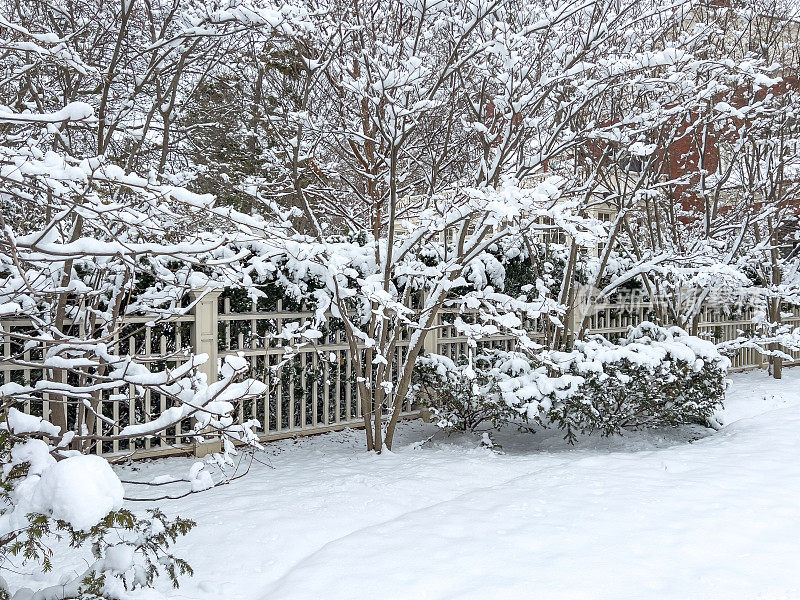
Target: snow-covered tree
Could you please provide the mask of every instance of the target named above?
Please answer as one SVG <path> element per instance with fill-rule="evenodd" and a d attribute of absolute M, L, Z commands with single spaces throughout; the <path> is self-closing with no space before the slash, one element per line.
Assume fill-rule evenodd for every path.
<path fill-rule="evenodd" d="M 492 251 L 505 239 L 522 240 L 546 218 L 579 233 L 587 228 L 583 220 L 556 204 L 571 181 L 546 176 L 534 185 L 520 183 L 548 162 L 583 143 L 592 124 L 579 121 L 580 111 L 613 83 L 599 83 L 590 62 L 600 60 L 618 33 L 641 16 L 629 4 L 617 10 L 606 4 L 543 6 L 501 1 L 385 3 L 339 3 L 311 18 L 314 25 L 306 36 L 286 41 L 298 61 L 293 105 L 272 112 L 273 134 L 280 139 L 275 156 L 283 177 L 252 179 L 249 191 L 278 215 L 282 234 L 264 226 L 261 240 L 245 245 L 263 260 L 286 256 L 284 276 L 300 296 L 315 301 L 320 325 L 330 317 L 344 329 L 355 361 L 369 448 L 391 447 L 395 426 L 406 401 L 413 367 L 424 346 L 427 332 L 439 325 L 438 316 L 444 306 L 479 312 L 479 322 L 467 328 L 477 332 L 513 331 L 521 344 L 530 344 L 522 321 L 557 312 L 557 304 L 535 280 L 519 298 L 502 293 L 504 273 Z M 255 261 L 248 277 L 257 282 L 268 270 Z M 266 86 L 274 97 L 285 82 L 281 72 L 273 89 L 267 72 Z M 390 416 L 383 432 L 383 412 Z M 590 35 L 577 34 L 589 27 Z"/>
<path fill-rule="evenodd" d="M 222 436 L 222 451 L 212 457 L 225 481 L 237 476 L 232 458 L 238 444 L 257 445 L 252 422 L 238 421 L 236 404 L 264 393 L 264 384 L 243 378 L 249 367 L 242 357 L 228 357 L 221 366 L 219 379 L 208 377 L 198 369 L 208 357 L 191 354 L 173 335 L 174 346 L 158 352 L 137 345 L 138 334 L 192 311 L 190 292 L 225 277 L 226 260 L 216 255 L 228 239 L 213 231 L 207 213 L 214 210 L 213 199 L 169 183 L 164 160 L 153 162 L 136 145 L 152 142 L 146 123 L 159 111 L 162 150 L 167 147 L 166 96 L 150 97 L 146 108 L 136 103 L 150 84 L 159 89 L 161 77 L 177 77 L 178 65 L 195 51 L 220 20 L 188 5 L 181 31 L 166 32 L 141 53 L 130 48 L 132 11 L 141 9 L 129 1 L 98 15 L 79 5 L 71 16 L 48 5 L 37 16 L 35 3 L 22 2 L 0 16 L 0 44 L 4 53 L 4 76 L 0 92 L 0 302 L 5 349 L 0 387 L 2 506 L 0 517 L 0 556 L 39 561 L 49 569 L 51 536 L 67 533 L 73 546 L 93 544 L 96 560 L 84 574 L 56 589 L 39 590 L 36 597 L 118 597 L 120 587 L 148 586 L 164 570 L 172 579 L 191 569 L 168 551 L 169 544 L 193 526 L 185 519 L 170 520 L 157 510 L 144 519 L 123 508 L 123 486 L 105 459 L 90 455 L 123 440 L 132 452 L 146 440 L 182 425 L 177 441 L 203 441 L 209 435 Z M 200 462 L 185 479 L 190 494 L 216 485 L 210 470 Z M 150 397 L 163 399 L 167 409 L 138 424 L 134 408 Z M 126 422 L 116 409 L 106 413 L 101 407 L 128 406 Z M 111 57 L 101 52 L 110 35 Z M 144 177 L 131 170 L 144 167 Z M 116 143 L 128 150 L 113 152 Z"/>

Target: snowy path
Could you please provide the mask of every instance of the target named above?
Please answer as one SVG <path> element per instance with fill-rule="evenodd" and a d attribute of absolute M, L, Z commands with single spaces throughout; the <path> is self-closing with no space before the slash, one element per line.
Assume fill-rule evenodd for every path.
<path fill-rule="evenodd" d="M 273 470 L 261 467 L 234 484 L 163 506 L 169 512 L 189 516 L 201 524 L 176 548 L 197 571 L 171 598 L 251 600 L 383 597 L 391 599 L 541 598 L 546 599 L 800 599 L 800 369 L 794 369 L 779 384 L 758 373 L 735 376 L 724 419 L 730 424 L 714 435 L 700 428 L 630 434 L 618 440 L 587 439 L 570 448 L 553 433 L 531 435 L 511 432 L 502 437 L 505 455 L 478 448 L 476 438 L 439 438 L 419 449 L 411 444 L 431 434 L 430 425 L 406 424 L 397 452 L 379 457 L 361 452 L 361 433 L 352 432 L 269 446 Z M 162 473 L 181 474 L 191 461 L 171 459 L 150 463 L 133 475 L 127 467 L 123 475 L 150 479 Z"/>

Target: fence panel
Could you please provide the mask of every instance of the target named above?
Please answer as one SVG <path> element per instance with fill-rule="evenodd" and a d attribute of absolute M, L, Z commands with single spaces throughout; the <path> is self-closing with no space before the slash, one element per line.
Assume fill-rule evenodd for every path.
<path fill-rule="evenodd" d="M 187 355 L 180 352 L 187 347 L 194 321 L 192 314 L 155 324 L 148 317 L 128 317 L 109 347 L 110 352 L 126 356 L 135 355 L 137 361 L 148 363 L 154 372 L 174 368 L 187 360 Z M 41 367 L 49 346 L 36 340 L 31 321 L 26 319 L 4 319 L 0 324 L 0 334 L 2 341 L 2 356 L 0 360 L 0 384 L 15 383 L 24 386 L 35 386 L 38 381 L 57 381 L 61 383 L 80 384 L 82 377 L 88 377 L 79 370 L 72 372 Z M 149 389 L 142 395 L 131 385 L 126 389 L 116 388 L 102 392 L 92 406 L 98 417 L 94 421 L 93 432 L 100 436 L 117 434 L 121 428 L 131 424 L 146 423 L 156 418 L 172 404 L 165 396 L 151 397 Z M 180 433 L 190 423 L 181 423 L 156 436 L 134 441 L 124 440 L 98 441 L 88 449 L 91 453 L 107 455 L 123 455 L 135 452 L 154 455 L 186 450 L 188 442 Z M 52 411 L 65 410 L 68 429 L 75 429 L 77 423 L 83 422 L 79 413 L 88 410 L 82 405 L 72 402 L 65 407 L 65 401 L 44 393 L 41 400 L 27 400 L 22 408 L 27 413 L 42 417 L 52 415 Z M 82 333 L 83 323 L 73 323 L 68 318 L 65 322 L 65 334 Z"/>
<path fill-rule="evenodd" d="M 233 310 L 230 298 L 226 297 L 220 302 L 218 348 L 219 356 L 242 354 L 250 364 L 249 376 L 268 384 L 269 391 L 262 399 L 240 407 L 240 415 L 254 418 L 262 424 L 257 431 L 262 440 L 271 440 L 301 434 L 305 435 L 360 425 L 363 421 L 361 402 L 358 396 L 352 365 L 354 358 L 343 331 L 334 325 L 324 331 L 321 339 L 300 349 L 291 359 L 285 361 L 285 350 L 277 336 L 289 322 L 304 323 L 315 315 L 310 310 L 289 311 L 283 310 L 283 302 L 278 300 L 274 310 L 264 311 L 253 301 L 243 310 Z M 408 339 L 398 342 L 391 366 L 395 381 L 397 377 L 397 363 L 408 353 Z M 404 407 L 403 416 L 413 416 L 417 413 L 410 404 Z"/>

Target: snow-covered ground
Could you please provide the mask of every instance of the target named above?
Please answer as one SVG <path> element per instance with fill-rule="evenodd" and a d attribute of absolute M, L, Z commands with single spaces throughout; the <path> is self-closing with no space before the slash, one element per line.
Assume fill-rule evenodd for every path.
<path fill-rule="evenodd" d="M 631 433 L 616 439 L 586 438 L 574 447 L 563 442 L 557 432 L 523 433 L 509 430 L 494 438 L 503 446 L 501 454 L 479 446 L 479 438 L 437 436 L 421 445 L 435 430 L 419 422 L 405 424 L 394 453 L 377 456 L 363 452 L 362 433 L 355 431 L 271 444 L 260 458 L 271 466 L 255 465 L 247 477 L 210 491 L 160 505 L 165 512 L 195 519 L 200 524 L 175 547 L 196 569 L 177 592 L 162 587 L 169 598 L 208 600 L 348 599 L 370 597 L 389 599 L 726 599 L 800 599 L 800 369 L 789 369 L 779 383 L 758 372 L 734 376 L 723 418 L 727 425 L 717 433 L 698 427 Z M 169 459 L 120 468 L 121 478 L 151 480 L 165 474 L 185 477 L 192 460 Z M 26 573 L 33 583 L 57 580 L 65 567 L 63 563 L 51 574 Z"/>

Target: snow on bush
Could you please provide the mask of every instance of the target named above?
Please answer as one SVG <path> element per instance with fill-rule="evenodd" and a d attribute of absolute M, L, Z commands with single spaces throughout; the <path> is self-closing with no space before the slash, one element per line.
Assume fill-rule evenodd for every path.
<path fill-rule="evenodd" d="M 75 455 L 53 464 L 43 472 L 34 493 L 32 507 L 35 511 L 69 523 L 73 528 L 82 530 L 91 528 L 109 513 L 122 507 L 123 501 L 123 487 L 119 479 L 104 458 L 94 455 Z"/>
<path fill-rule="evenodd" d="M 104 458 L 88 455 L 75 455 L 58 462 L 54 459 L 47 444 L 41 440 L 30 439 L 22 443 L 14 444 L 3 462 L 2 477 L 6 484 L 11 507 L 0 514 L 0 536 L 6 536 L 25 525 L 29 514 L 35 513 L 66 522 L 76 530 L 87 530 L 98 523 L 109 513 L 122 507 L 123 499 L 123 488 L 121 482 Z"/>
<path fill-rule="evenodd" d="M 601 338 L 578 343 L 571 356 L 555 355 L 559 369 L 582 380 L 576 392 L 563 401 L 539 407 L 538 413 L 546 415 L 546 420 L 562 428 L 571 439 L 576 432 L 598 430 L 605 435 L 617 434 L 623 427 L 642 427 L 673 426 L 692 422 L 708 423 L 715 411 L 722 404 L 727 384 L 726 376 L 731 361 L 719 353 L 713 343 L 688 334 L 678 327 L 664 328 L 645 322 L 630 331 L 626 338 L 615 344 Z"/>
<path fill-rule="evenodd" d="M 648 426 L 672 426 L 690 422 L 706 423 L 722 403 L 730 361 L 719 353 L 712 343 L 690 335 L 676 326 L 668 329 L 646 322 L 628 332 L 628 336 L 615 344 L 601 337 L 577 342 L 571 352 L 541 352 L 537 354 L 500 350 L 483 351 L 468 361 L 465 357 L 458 364 L 443 356 L 431 355 L 419 359 L 415 375 L 415 391 L 417 399 L 431 408 L 440 427 L 472 432 L 482 425 L 501 426 L 518 416 L 545 426 L 559 427 L 571 441 L 580 432 L 598 431 L 605 435 L 617 434 L 625 427 Z"/>
<path fill-rule="evenodd" d="M 51 571 L 53 554 L 49 546 L 55 538 L 67 537 L 71 548 L 90 546 L 95 559 L 84 572 L 55 586 L 36 591 L 26 588 L 15 590 L 14 600 L 69 598 L 121 598 L 125 590 L 149 586 L 164 571 L 177 588 L 177 576 L 191 572 L 189 565 L 169 552 L 169 545 L 195 525 L 192 521 L 180 518 L 169 520 L 158 510 L 150 510 L 148 516 L 140 518 L 123 508 L 124 492 L 122 483 L 105 459 L 95 455 L 85 455 L 72 451 L 65 451 L 40 439 L 20 436 L 19 429 L 7 420 L 0 429 L 0 496 L 4 502 L 0 509 L 0 561 L 5 563 L 15 557 L 23 565 L 31 561 L 40 564 L 43 571 Z M 28 435 L 51 431 L 53 424 L 40 420 Z M 209 473 L 202 472 L 194 475 L 207 488 L 213 485 Z M 0 600 L 10 599 L 9 591 L 0 577 Z M 33 425 L 33 419 L 23 420 L 15 417 L 16 421 Z"/>
<path fill-rule="evenodd" d="M 502 395 L 498 393 L 498 380 L 493 371 L 493 354 L 481 354 L 475 357 L 472 365 L 463 355 L 457 363 L 447 357 L 439 355 L 429 355 L 420 357 L 417 361 L 413 375 L 413 389 L 415 397 L 429 408 L 435 423 L 441 428 L 459 431 L 474 431 L 487 427 L 499 428 L 517 415 L 516 411 L 502 399 Z"/>

